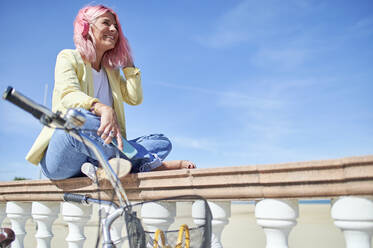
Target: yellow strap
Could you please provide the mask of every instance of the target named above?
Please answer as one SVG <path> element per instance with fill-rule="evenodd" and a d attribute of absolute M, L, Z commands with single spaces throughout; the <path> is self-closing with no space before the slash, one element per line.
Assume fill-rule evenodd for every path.
<path fill-rule="evenodd" d="M 160 235 L 162 243 L 162 246 L 165 248 L 166 248 L 165 245 L 165 239 L 164 232 L 162 230 L 158 229 L 157 229 L 155 233 L 153 244 L 153 248 L 158 248 L 158 243 L 159 235 Z"/>
<path fill-rule="evenodd" d="M 183 248 L 189 248 L 190 246 L 190 235 L 188 226 L 185 224 L 183 224 L 182 226 L 181 224 L 178 235 L 177 243 L 175 247 L 176 248 L 182 248 L 182 245 L 183 235 L 185 231 L 185 247 Z"/>

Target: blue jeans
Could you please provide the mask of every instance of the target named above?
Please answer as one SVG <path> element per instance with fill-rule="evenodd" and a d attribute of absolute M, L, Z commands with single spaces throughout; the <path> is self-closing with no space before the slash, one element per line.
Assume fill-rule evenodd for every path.
<path fill-rule="evenodd" d="M 84 109 L 78 109 L 86 116 L 86 122 L 81 128 L 82 132 L 87 135 L 97 143 L 101 148 L 106 159 L 110 159 L 118 156 L 131 161 L 132 165 L 131 173 L 144 172 L 152 170 L 160 166 L 170 152 L 172 148 L 170 140 L 162 134 L 154 134 L 140 137 L 128 142 L 136 148 L 137 154 L 130 160 L 114 146 L 111 144 L 104 144 L 104 142 L 96 133 L 100 125 L 100 117 L 99 117 Z M 72 137 L 63 130 L 55 130 L 48 147 L 40 163 L 43 172 L 46 177 L 55 180 L 59 180 L 74 177 L 83 176 L 80 169 L 83 163 L 89 162 L 98 167 L 98 162 L 92 151 L 81 142 Z"/>

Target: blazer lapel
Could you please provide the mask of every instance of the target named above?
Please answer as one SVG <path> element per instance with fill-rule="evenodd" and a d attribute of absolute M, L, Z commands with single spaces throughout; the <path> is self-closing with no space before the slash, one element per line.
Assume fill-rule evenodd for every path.
<path fill-rule="evenodd" d="M 90 63 L 88 62 L 86 62 L 85 66 L 87 78 L 86 77 L 87 87 L 87 94 L 92 97 L 94 97 L 94 86 L 93 81 L 92 68 Z"/>

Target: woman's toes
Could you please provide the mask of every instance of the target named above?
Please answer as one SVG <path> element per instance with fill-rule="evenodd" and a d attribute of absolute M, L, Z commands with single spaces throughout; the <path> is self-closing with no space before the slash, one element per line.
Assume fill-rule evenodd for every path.
<path fill-rule="evenodd" d="M 181 168 L 192 169 L 196 168 L 195 164 L 189 161 L 185 160 L 183 160 L 182 163 Z"/>

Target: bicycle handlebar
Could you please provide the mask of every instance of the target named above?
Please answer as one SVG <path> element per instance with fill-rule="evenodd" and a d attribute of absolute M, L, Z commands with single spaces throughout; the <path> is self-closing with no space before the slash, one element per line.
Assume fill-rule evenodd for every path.
<path fill-rule="evenodd" d="M 5 91 L 3 94 L 3 99 L 7 100 L 21 108 L 32 115 L 39 120 L 42 121 L 46 122 L 46 124 L 50 124 L 52 122 L 56 123 L 58 125 L 63 127 L 66 121 L 61 117 L 60 118 L 59 113 L 54 113 L 47 108 L 35 102 L 29 98 L 18 92 L 13 88 L 10 85 Z"/>
<path fill-rule="evenodd" d="M 70 202 L 74 202 L 82 204 L 87 204 L 91 203 L 100 204 L 110 205 L 114 207 L 116 210 L 118 207 L 119 206 L 115 203 L 114 202 L 97 199 L 91 198 L 86 195 L 75 194 L 71 193 L 65 193 L 63 196 L 63 200 L 66 201 Z"/>
<path fill-rule="evenodd" d="M 87 199 L 89 198 L 86 195 L 82 195 L 69 193 L 65 193 L 63 196 L 63 200 L 66 201 L 81 203 L 88 203 Z"/>

